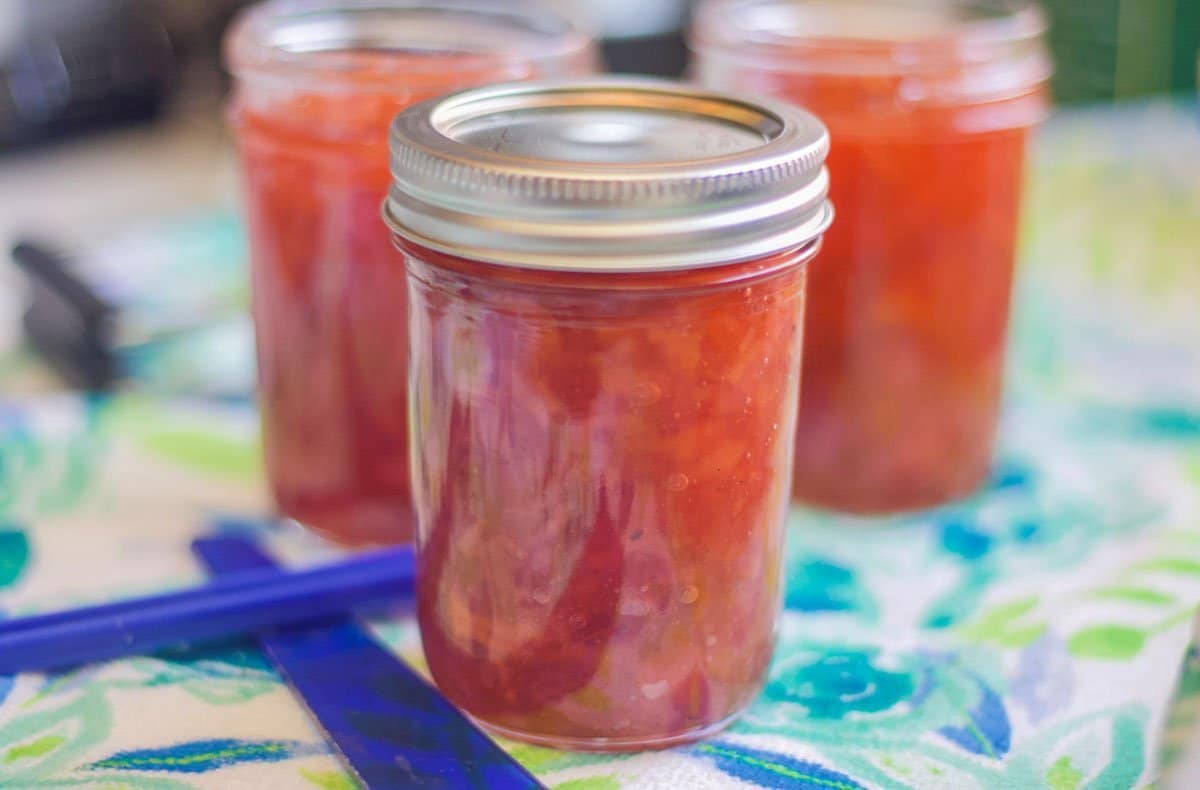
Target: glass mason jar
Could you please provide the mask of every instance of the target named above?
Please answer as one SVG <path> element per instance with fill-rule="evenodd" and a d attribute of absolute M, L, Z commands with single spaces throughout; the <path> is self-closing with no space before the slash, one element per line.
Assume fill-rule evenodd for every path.
<path fill-rule="evenodd" d="M 749 103 L 669 83 L 607 80 L 476 89 L 412 108 L 398 117 L 391 136 L 394 183 L 384 212 L 407 259 L 410 295 L 410 402 L 419 567 L 416 605 L 424 649 L 434 679 L 450 699 L 498 734 L 555 747 L 591 750 L 649 749 L 696 739 L 729 723 L 758 693 L 772 651 L 777 620 L 799 370 L 805 270 L 830 219 L 824 159 L 828 136 L 816 118 L 786 105 Z"/>
<path fill-rule="evenodd" d="M 379 219 L 379 204 L 388 189 L 387 131 L 394 114 L 411 103 L 475 84 L 592 72 L 595 62 L 591 41 L 568 22 L 537 4 L 479 0 L 277 0 L 253 7 L 233 25 L 225 53 L 236 81 L 230 113 L 241 151 L 252 260 L 253 302 L 259 365 L 259 388 L 267 475 L 280 512 L 328 536 L 347 543 L 393 543 L 412 539 L 406 421 L 406 288 L 402 262 Z"/>
<path fill-rule="evenodd" d="M 709 88 L 775 95 L 801 104 L 827 122 L 833 141 L 829 164 L 834 175 L 831 196 L 840 216 L 812 273 L 795 466 L 795 496 L 810 504 L 854 512 L 891 512 L 932 506 L 967 494 L 979 486 L 989 470 L 999 409 L 1027 132 L 1044 115 L 1044 86 L 1051 68 L 1043 45 L 1044 17 L 1028 2 L 973 0 L 932 4 L 911 0 L 711 0 L 698 9 L 691 38 L 697 79 Z"/>

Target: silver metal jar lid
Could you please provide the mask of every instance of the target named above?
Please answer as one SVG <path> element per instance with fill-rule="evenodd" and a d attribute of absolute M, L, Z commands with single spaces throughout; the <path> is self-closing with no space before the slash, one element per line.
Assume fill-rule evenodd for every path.
<path fill-rule="evenodd" d="M 813 115 L 789 105 L 760 99 L 746 100 L 670 82 L 634 79 L 599 79 L 586 82 L 534 82 L 475 88 L 416 105 L 397 115 L 390 134 L 392 187 L 383 207 L 386 221 L 396 233 L 420 245 L 465 258 L 522 267 L 561 270 L 644 271 L 692 268 L 747 260 L 795 248 L 820 237 L 832 220 L 824 161 L 829 145 L 827 130 Z"/>

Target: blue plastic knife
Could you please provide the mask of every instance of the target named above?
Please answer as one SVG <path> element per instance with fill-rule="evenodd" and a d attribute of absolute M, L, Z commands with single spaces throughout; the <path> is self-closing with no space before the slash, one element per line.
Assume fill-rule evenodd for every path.
<path fill-rule="evenodd" d="M 356 621 L 346 616 L 259 633 L 260 646 L 294 689 L 354 774 L 367 790 L 391 790 L 401 788 L 471 788 L 502 790 L 544 787 L 423 679 L 370 636 Z M 192 549 L 213 573 L 222 574 L 276 566 L 272 559 L 251 541 L 237 537 L 214 537 L 195 540 Z"/>

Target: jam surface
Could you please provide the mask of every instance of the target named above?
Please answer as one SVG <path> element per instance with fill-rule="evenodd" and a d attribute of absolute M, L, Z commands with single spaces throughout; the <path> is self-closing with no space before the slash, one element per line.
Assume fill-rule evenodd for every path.
<path fill-rule="evenodd" d="M 414 477 L 418 525 L 418 614 L 426 657 L 438 686 L 450 699 L 498 733 L 538 743 L 577 749 L 651 748 L 691 740 L 722 726 L 751 701 L 761 686 L 774 643 L 797 392 L 805 265 L 814 248 L 749 263 L 668 274 L 541 272 L 474 263 L 403 243 L 410 257 Z"/>

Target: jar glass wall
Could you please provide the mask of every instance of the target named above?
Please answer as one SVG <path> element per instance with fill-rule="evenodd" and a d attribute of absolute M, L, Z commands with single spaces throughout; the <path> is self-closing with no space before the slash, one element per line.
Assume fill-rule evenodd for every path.
<path fill-rule="evenodd" d="M 412 300 L 412 381 L 420 537 L 419 618 L 424 648 L 434 679 L 450 699 L 500 734 L 564 748 L 648 748 L 699 738 L 742 710 L 761 688 L 774 643 L 798 376 L 805 265 L 812 247 L 760 261 L 678 275 L 531 274 L 448 257 L 407 244 Z"/>

